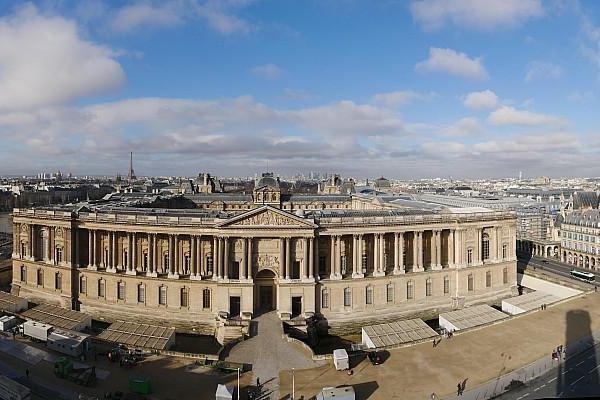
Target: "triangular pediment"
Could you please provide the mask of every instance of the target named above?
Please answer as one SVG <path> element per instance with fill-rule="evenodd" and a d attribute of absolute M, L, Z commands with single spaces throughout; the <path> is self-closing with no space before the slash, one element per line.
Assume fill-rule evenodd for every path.
<path fill-rule="evenodd" d="M 240 227 L 249 228 L 253 227 L 284 228 L 309 228 L 313 229 L 318 226 L 310 219 L 303 218 L 267 205 L 251 211 L 242 214 L 225 221 L 218 223 L 216 227 L 227 227 L 236 228 Z"/>

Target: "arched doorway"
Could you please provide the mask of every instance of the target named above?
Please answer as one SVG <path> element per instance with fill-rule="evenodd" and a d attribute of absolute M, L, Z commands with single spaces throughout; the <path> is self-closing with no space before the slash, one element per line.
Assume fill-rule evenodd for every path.
<path fill-rule="evenodd" d="M 258 272 L 254 278 L 254 313 L 257 315 L 276 309 L 277 287 L 276 282 L 276 275 L 271 269 L 263 269 Z"/>

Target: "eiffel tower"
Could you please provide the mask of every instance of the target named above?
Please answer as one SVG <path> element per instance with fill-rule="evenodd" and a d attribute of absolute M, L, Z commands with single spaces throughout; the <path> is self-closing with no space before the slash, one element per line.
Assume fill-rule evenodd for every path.
<path fill-rule="evenodd" d="M 129 182 L 136 180 L 135 171 L 134 173 L 133 164 L 133 159 L 132 152 L 130 152 L 130 163 L 128 176 L 127 178 Z"/>

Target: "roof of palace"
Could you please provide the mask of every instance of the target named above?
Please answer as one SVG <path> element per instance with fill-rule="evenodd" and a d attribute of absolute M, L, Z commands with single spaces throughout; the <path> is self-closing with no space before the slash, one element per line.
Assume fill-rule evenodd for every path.
<path fill-rule="evenodd" d="M 584 226 L 591 227 L 600 227 L 600 210 L 596 209 L 591 210 L 583 211 L 577 211 L 573 212 L 565 217 L 563 224 L 568 224 Z"/>
<path fill-rule="evenodd" d="M 573 209 L 577 210 L 584 208 L 598 208 L 598 196 L 596 192 L 574 192 L 573 195 Z"/>

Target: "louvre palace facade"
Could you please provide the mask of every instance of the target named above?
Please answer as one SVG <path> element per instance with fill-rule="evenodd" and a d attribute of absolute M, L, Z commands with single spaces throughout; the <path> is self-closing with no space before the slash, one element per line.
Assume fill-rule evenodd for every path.
<path fill-rule="evenodd" d="M 132 194 L 113 194 L 100 201 L 58 206 L 14 210 L 13 293 L 35 302 L 51 303 L 82 311 L 107 321 L 134 319 L 174 326 L 181 330 L 213 334 L 219 321 L 246 321 L 262 311 L 276 310 L 282 320 L 300 320 L 318 314 L 333 324 L 384 317 L 400 317 L 495 300 L 510 295 L 516 286 L 516 258 L 515 251 L 516 217 L 512 212 L 475 208 L 454 208 L 384 194 L 316 195 L 282 194 L 278 181 L 264 173 L 251 194 L 211 194 L 170 196 L 185 202 L 185 208 L 159 207 L 159 196 L 149 197 Z"/>

